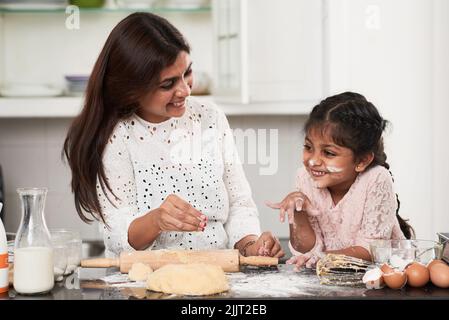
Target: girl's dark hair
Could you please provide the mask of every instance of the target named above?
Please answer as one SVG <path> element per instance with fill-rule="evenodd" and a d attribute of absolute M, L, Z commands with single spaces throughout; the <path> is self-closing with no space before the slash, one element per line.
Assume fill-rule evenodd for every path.
<path fill-rule="evenodd" d="M 132 115 L 139 108 L 139 99 L 156 88 L 161 71 L 175 62 L 178 55 L 182 50 L 190 54 L 189 45 L 180 32 L 164 18 L 150 13 L 133 13 L 118 23 L 111 32 L 94 66 L 88 82 L 84 106 L 80 114 L 76 117 L 71 125 L 64 143 L 63 152 L 67 159 L 71 169 L 72 175 L 71 187 L 74 194 L 75 206 L 80 218 L 85 222 L 89 223 L 95 220 L 100 220 L 106 223 L 97 195 L 96 185 L 98 179 L 104 193 L 106 188 L 113 194 L 106 177 L 102 161 L 102 154 L 115 126 L 119 121 Z"/>
<path fill-rule="evenodd" d="M 390 166 L 386 161 L 387 157 L 384 151 L 384 147 L 382 135 L 389 121 L 383 119 L 375 106 L 362 95 L 351 92 L 345 92 L 326 98 L 314 107 L 305 125 L 305 132 L 308 133 L 312 129 L 321 129 L 321 133 L 327 132 L 336 144 L 351 149 L 354 153 L 356 161 L 361 160 L 363 156 L 372 152 L 374 154 L 374 158 L 368 168 L 378 165 L 382 166 L 389 170 Z M 398 204 L 396 214 L 401 229 L 407 239 L 409 239 L 415 236 L 413 228 L 403 219 L 399 215 L 400 202 L 397 193 L 396 198 Z"/>

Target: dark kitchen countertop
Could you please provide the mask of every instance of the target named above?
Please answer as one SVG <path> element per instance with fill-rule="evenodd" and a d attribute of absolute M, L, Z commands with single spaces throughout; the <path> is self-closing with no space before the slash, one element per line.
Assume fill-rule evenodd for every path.
<path fill-rule="evenodd" d="M 2 299 L 12 299 L 65 300 L 124 300 L 147 299 L 269 299 L 316 299 L 320 300 L 337 299 L 379 299 L 406 300 L 410 299 L 441 300 L 449 300 L 449 289 L 441 289 L 429 284 L 421 289 L 407 287 L 401 290 L 394 290 L 386 288 L 378 290 L 368 290 L 363 287 L 350 287 L 321 285 L 317 276 L 313 270 L 305 269 L 300 272 L 293 272 L 290 266 L 280 264 L 278 268 L 265 268 L 261 269 L 249 268 L 243 268 L 241 273 L 228 274 L 231 286 L 230 291 L 217 295 L 201 297 L 188 297 L 163 294 L 149 291 L 142 287 L 130 287 L 130 283 L 114 284 L 98 280 L 104 277 L 118 274 L 118 269 L 113 268 L 105 269 L 80 269 L 72 275 L 65 277 L 62 282 L 57 282 L 51 292 L 45 295 L 35 296 L 26 296 L 18 295 L 12 287 L 7 295 Z"/>
<path fill-rule="evenodd" d="M 288 248 L 288 239 L 279 239 L 286 255 L 280 262 L 279 267 L 265 268 L 243 267 L 240 273 L 227 274 L 231 286 L 230 291 L 217 295 L 201 297 L 185 297 L 158 293 L 149 291 L 142 287 L 136 287 L 125 280 L 127 276 L 119 276 L 118 269 L 114 268 L 103 269 L 99 268 L 91 269 L 80 268 L 73 274 L 65 277 L 62 282 L 56 282 L 54 287 L 50 293 L 37 296 L 26 296 L 18 295 L 12 287 L 7 294 L 0 295 L 0 300 L 4 299 L 25 300 L 33 299 L 44 300 L 120 300 L 153 299 L 238 299 L 316 299 L 320 300 L 337 299 L 353 299 L 410 300 L 414 299 L 433 300 L 449 300 L 449 289 L 437 288 L 430 283 L 422 288 L 415 288 L 407 287 L 400 290 L 385 288 L 378 290 L 368 290 L 364 286 L 356 287 L 335 286 L 321 285 L 314 270 L 304 269 L 299 272 L 293 272 L 292 267 L 284 263 L 291 255 Z M 106 277 L 109 283 L 99 279 Z"/>

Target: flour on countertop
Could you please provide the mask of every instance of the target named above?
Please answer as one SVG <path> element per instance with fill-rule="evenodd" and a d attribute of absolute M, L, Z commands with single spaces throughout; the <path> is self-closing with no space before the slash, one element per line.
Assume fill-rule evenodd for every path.
<path fill-rule="evenodd" d="M 233 297 L 284 297 L 307 296 L 315 296 L 319 291 L 323 290 L 323 286 L 319 282 L 319 277 L 312 275 L 305 275 L 301 272 L 291 271 L 276 272 L 268 271 L 249 273 L 227 273 L 230 284 L 230 290 Z"/>
<path fill-rule="evenodd" d="M 272 297 L 278 297 L 282 298 L 293 297 L 303 297 L 345 295 L 350 291 L 359 289 L 345 287 L 324 285 L 320 284 L 319 279 L 316 275 L 310 272 L 296 272 L 292 270 L 284 270 L 281 272 L 266 271 L 262 271 L 245 273 L 240 272 L 234 273 L 226 273 L 229 281 L 230 288 L 229 292 L 220 294 L 220 296 L 224 296 L 229 295 L 233 297 Z M 128 274 L 115 273 L 107 276 L 100 279 L 112 287 L 135 288 L 146 288 L 145 281 L 134 282 L 129 280 Z"/>
<path fill-rule="evenodd" d="M 137 282 L 129 280 L 128 274 L 117 272 L 119 273 L 114 273 L 101 278 L 100 280 L 105 282 L 109 284 L 110 286 L 115 287 L 131 287 L 143 288 L 147 287 L 145 281 L 137 281 Z"/>

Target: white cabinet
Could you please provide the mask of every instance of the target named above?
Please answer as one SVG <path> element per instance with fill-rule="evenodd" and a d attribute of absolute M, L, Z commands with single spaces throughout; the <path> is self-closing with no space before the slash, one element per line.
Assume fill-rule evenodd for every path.
<path fill-rule="evenodd" d="M 214 0 L 213 5 L 215 65 L 213 94 L 218 101 L 228 101 L 244 103 L 252 103 L 274 101 L 309 101 L 318 99 L 322 96 L 323 88 L 323 55 L 322 51 L 323 35 L 323 5 L 321 0 Z"/>

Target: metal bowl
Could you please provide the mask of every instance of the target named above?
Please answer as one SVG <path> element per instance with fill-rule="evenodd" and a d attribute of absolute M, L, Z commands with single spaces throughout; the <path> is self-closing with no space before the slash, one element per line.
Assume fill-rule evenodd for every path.
<path fill-rule="evenodd" d="M 376 240 L 370 243 L 370 249 L 373 261 L 376 265 L 381 265 L 387 263 L 393 267 L 398 269 L 402 269 L 409 263 L 414 261 L 426 264 L 432 260 L 441 258 L 442 249 L 442 245 L 436 241 L 426 240 Z"/>

